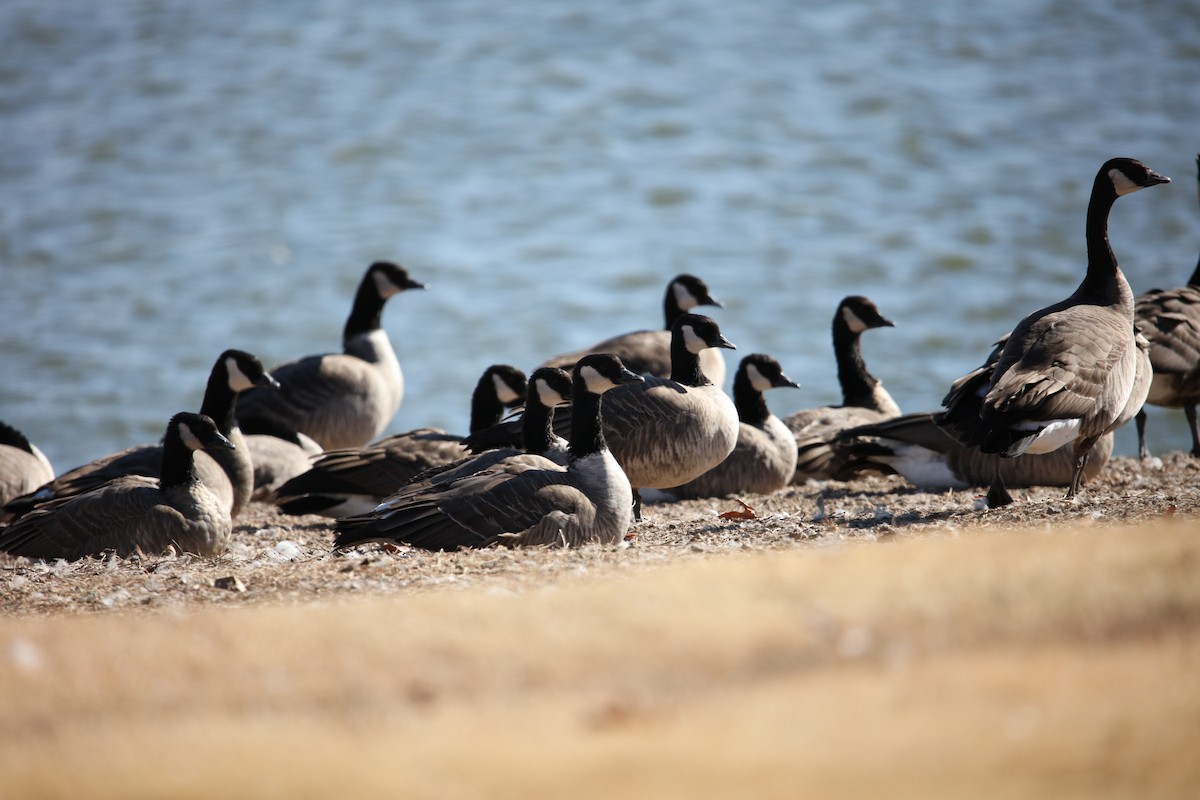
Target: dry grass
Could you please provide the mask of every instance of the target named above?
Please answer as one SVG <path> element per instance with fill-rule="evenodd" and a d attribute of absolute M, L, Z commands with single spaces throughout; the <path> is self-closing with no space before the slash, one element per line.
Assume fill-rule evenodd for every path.
<path fill-rule="evenodd" d="M 0 620 L 0 797 L 446 797 L 468 795 L 495 797 L 1183 797 L 1200 784 L 1200 546 L 1192 518 L 1134 525 L 1066 524 L 1027 530 L 923 528 L 918 536 L 828 536 L 764 550 L 669 545 L 696 558 L 639 558 L 637 549 L 428 557 L 427 567 L 474 577 L 454 592 L 414 582 L 412 591 L 287 602 L 287 591 L 238 605 L 132 603 L 122 613 L 11 615 Z M 413 568 L 403 554 L 341 556 L 317 566 L 326 571 L 379 569 L 396 580 Z M 515 580 L 488 580 L 482 563 L 519 559 Z M 90 567 L 100 575 L 154 574 L 128 563 Z M 541 586 L 523 569 L 545 559 Z"/>

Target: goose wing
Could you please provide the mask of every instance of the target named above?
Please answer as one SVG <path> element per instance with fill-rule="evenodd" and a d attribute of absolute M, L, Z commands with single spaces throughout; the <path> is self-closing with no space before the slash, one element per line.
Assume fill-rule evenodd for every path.
<path fill-rule="evenodd" d="M 1200 291 L 1192 286 L 1166 291 L 1154 291 L 1139 297 L 1134 316 L 1143 323 L 1140 328 L 1151 344 L 1150 355 L 1155 373 L 1182 376 L 1196 376 L 1200 371 Z"/>

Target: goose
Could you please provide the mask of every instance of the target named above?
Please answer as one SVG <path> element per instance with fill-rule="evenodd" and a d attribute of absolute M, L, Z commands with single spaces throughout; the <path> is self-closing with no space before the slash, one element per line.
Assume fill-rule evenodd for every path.
<path fill-rule="evenodd" d="M 1012 459 L 964 445 L 947 432 L 946 416 L 953 414 L 977 417 L 998 357 L 1007 341 L 1008 333 L 997 342 L 985 364 L 954 382 L 947 403 L 953 410 L 905 414 L 841 432 L 834 443 L 834 459 L 839 479 L 848 480 L 866 472 L 898 473 L 913 485 L 926 489 L 960 489 L 988 484 L 987 507 L 996 508 L 1013 502 L 1007 489 L 1035 486 L 1069 486 L 1074 476 L 1075 456 L 1070 443 L 1050 452 Z M 1117 427 L 1125 423 L 1142 402 L 1151 384 L 1150 343 L 1138 330 L 1137 341 L 1139 349 L 1134 390 Z M 1114 437 L 1111 432 L 1100 437 L 1090 455 L 1082 475 L 1085 482 L 1099 474 L 1112 455 Z"/>
<path fill-rule="evenodd" d="M 435 428 L 419 428 L 387 437 L 366 447 L 328 451 L 317 458 L 308 470 L 286 481 L 275 492 L 274 502 L 285 514 L 315 514 L 332 517 L 366 513 L 413 476 L 429 468 L 463 458 L 463 438 Z M 481 375 L 472 394 L 469 426 L 472 431 L 497 423 L 505 410 L 524 400 L 527 390 L 526 376 L 518 368 L 505 364 L 496 364 L 488 367 Z"/>
<path fill-rule="evenodd" d="M 239 395 L 255 387 L 278 388 L 278 384 L 256 356 L 242 350 L 230 349 L 220 353 L 210 372 L 199 412 L 213 419 L 223 435 L 235 444 L 235 449 L 220 448 L 199 453 L 195 460 L 196 470 L 202 481 L 218 498 L 233 518 L 237 518 L 251 497 L 253 486 L 253 467 L 246 443 L 236 421 L 236 407 Z M 52 499 L 85 493 L 123 475 L 158 477 L 163 460 L 163 444 L 146 444 L 128 448 L 77 467 L 45 483 L 32 492 L 11 502 L 9 510 L 19 516 L 38 504 Z"/>
<path fill-rule="evenodd" d="M 542 365 L 570 370 L 583 355 L 591 353 L 611 353 L 618 356 L 629 369 L 640 374 L 667 378 L 671 373 L 670 332 L 676 320 L 683 314 L 698 306 L 714 306 L 719 308 L 723 305 L 712 297 L 705 281 L 693 275 L 684 273 L 676 276 L 668 283 L 663 301 L 664 325 L 663 330 L 642 330 L 614 336 L 585 349 L 559 355 L 545 361 Z M 717 386 L 723 386 L 726 374 L 726 366 L 720 350 L 710 349 L 701 354 L 702 368 L 706 376 Z"/>
<path fill-rule="evenodd" d="M 1074 499 L 1079 492 L 1089 454 L 1101 436 L 1115 429 L 1125 415 L 1135 387 L 1139 349 L 1133 322 L 1134 296 L 1108 244 L 1108 215 L 1117 197 L 1170 180 L 1131 158 L 1115 158 L 1103 163 L 1095 178 L 1086 217 L 1087 271 L 1077 290 L 1067 298 L 1028 315 L 1013 329 L 1000 353 L 978 415 L 946 427 L 962 443 L 1008 457 L 1050 452 L 1071 443 L 1075 461 L 1072 479 L 1064 499 Z"/>
<path fill-rule="evenodd" d="M 280 391 L 255 390 L 245 393 L 239 401 L 239 420 L 244 433 L 275 433 L 281 430 L 303 433 L 324 449 L 362 447 L 382 434 L 400 407 L 404 386 L 401 368 L 380 318 L 387 299 L 406 290 L 426 288 L 401 266 L 380 260 L 370 265 L 359 284 L 350 313 L 343 330 L 343 353 L 309 356 L 274 367 L 271 371 L 281 385 Z"/>
<path fill-rule="evenodd" d="M 1200 426 L 1197 421 L 1196 406 L 1200 401 L 1200 261 L 1185 286 L 1167 290 L 1153 289 L 1136 297 L 1134 314 L 1150 342 L 1150 358 L 1153 368 L 1153 376 L 1146 402 L 1153 405 L 1183 409 L 1190 431 L 1192 442 L 1190 453 L 1193 457 L 1200 457 Z M 1151 457 L 1145 439 L 1146 413 L 1140 408 L 1136 416 L 1139 457 L 1144 460 Z M 1200 179 L 1200 154 L 1197 158 L 1198 179 Z"/>
<path fill-rule="evenodd" d="M 895 323 L 881 314 L 873 301 L 865 296 L 846 296 L 839 304 L 833 317 L 832 328 L 833 347 L 842 395 L 842 404 L 801 410 L 785 417 L 784 421 L 796 440 L 798 453 L 797 466 L 792 483 L 801 484 L 809 480 L 823 480 L 835 477 L 830 473 L 831 443 L 840 430 L 899 415 L 900 409 L 880 381 L 868 371 L 862 356 L 860 339 L 863 332 L 872 328 L 894 327 Z"/>
<path fill-rule="evenodd" d="M 577 546 L 589 542 L 612 544 L 622 542 L 632 518 L 632 490 L 628 479 L 607 448 L 601 422 L 601 401 L 607 391 L 644 378 L 626 369 L 615 355 L 594 354 L 583 357 L 574 367 L 572 379 L 572 421 L 568 462 L 565 467 L 537 454 L 512 455 L 480 471 L 450 481 L 406 487 L 369 514 L 338 520 L 335 548 L 344 548 L 368 541 L 393 541 L 431 550 L 454 550 L 466 547 L 485 547 L 493 544 Z"/>
<path fill-rule="evenodd" d="M 709 380 L 701 368 L 700 355 L 707 348 L 737 349 L 723 335 L 717 323 L 709 317 L 688 312 L 676 319 L 671 332 L 672 371 L 669 379 L 645 375 L 646 381 L 617 388 L 605 398 L 604 435 L 615 459 L 625 471 L 634 490 L 635 518 L 641 519 L 641 489 L 667 489 L 687 483 L 722 462 L 736 446 L 740 426 L 736 408 L 728 395 Z M 557 416 L 564 421 L 575 413 L 572 409 Z"/>
<path fill-rule="evenodd" d="M 233 525 L 227 509 L 201 481 L 196 471 L 193 456 L 200 448 L 234 448 L 233 443 L 222 434 L 213 420 L 205 415 L 186 412 L 174 415 L 166 428 L 159 479 L 138 475 L 121 476 L 93 490 L 41 504 L 0 532 L 0 551 L 36 559 L 77 559 L 112 551 L 123 557 L 136 553 L 155 556 L 170 548 L 203 556 L 215 556 L 226 550 Z"/>
<path fill-rule="evenodd" d="M 0 422 L 0 523 L 8 522 L 14 515 L 3 507 L 11 501 L 34 490 L 44 483 L 53 479 L 54 471 L 49 459 L 19 431 L 10 425 Z"/>
<path fill-rule="evenodd" d="M 740 362 L 733 381 L 733 398 L 740 422 L 735 448 L 721 463 L 689 482 L 669 490 L 677 499 L 694 498 L 746 493 L 769 494 L 787 486 L 794 474 L 797 452 L 795 440 L 787 426 L 769 411 L 764 396 L 765 390 L 776 387 L 800 387 L 783 372 L 777 360 L 766 354 L 756 353 L 745 356 Z"/>
<path fill-rule="evenodd" d="M 318 443 L 305 434 L 279 427 L 272 432 L 246 433 L 245 440 L 253 466 L 254 488 L 251 499 L 258 502 L 273 503 L 279 488 L 289 480 L 306 472 L 324 452 Z"/>

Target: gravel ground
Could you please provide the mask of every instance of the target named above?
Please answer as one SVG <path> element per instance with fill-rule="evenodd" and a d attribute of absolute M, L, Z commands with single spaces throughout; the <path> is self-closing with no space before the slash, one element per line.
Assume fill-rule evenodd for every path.
<path fill-rule="evenodd" d="M 383 545 L 366 545 L 344 552 L 331 552 L 332 526 L 324 517 L 286 517 L 269 505 L 253 504 L 237 522 L 230 551 L 215 560 L 183 556 L 87 559 L 76 563 L 46 563 L 0 555 L 0 613 L 12 615 L 83 613 L 136 609 L 181 610 L 202 606 L 256 603 L 297 603 L 349 594 L 391 594 L 480 586 L 499 592 L 515 592 L 588 573 L 629 571 L 679 558 L 708 558 L 727 553 L 831 546 L 851 539 L 874 540 L 894 536 L 955 535 L 975 529 L 998 531 L 1075 524 L 1133 524 L 1174 516 L 1200 516 L 1200 461 L 1179 452 L 1144 463 L 1132 458 L 1114 458 L 1076 502 L 1064 501 L 1061 488 L 1014 490 L 1015 504 L 1002 509 L 982 510 L 982 490 L 927 492 L 914 489 L 898 477 L 814 483 L 765 496 L 744 496 L 752 511 L 733 498 L 647 504 L 642 522 L 635 523 L 624 545 L 511 550 L 500 548 L 454 553 L 433 553 Z"/>

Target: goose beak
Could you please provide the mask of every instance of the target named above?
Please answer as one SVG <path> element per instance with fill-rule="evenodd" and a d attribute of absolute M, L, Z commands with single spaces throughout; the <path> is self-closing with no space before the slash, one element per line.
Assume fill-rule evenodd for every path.
<path fill-rule="evenodd" d="M 737 350 L 736 346 L 721 334 L 718 334 L 717 340 L 714 342 L 709 344 L 710 347 Z"/>
<path fill-rule="evenodd" d="M 619 385 L 619 384 L 642 383 L 645 381 L 644 377 L 633 372 L 627 369 L 623 369 L 622 372 L 614 382 Z"/>
<path fill-rule="evenodd" d="M 275 389 L 277 390 L 281 388 L 280 383 L 269 373 L 265 373 L 255 382 L 255 386 Z"/>
<path fill-rule="evenodd" d="M 205 443 L 205 448 L 222 448 L 231 450 L 236 449 L 236 445 L 221 433 L 215 432 L 210 440 Z"/>
<path fill-rule="evenodd" d="M 773 384 L 774 387 L 779 388 L 787 387 L 788 388 L 801 388 L 800 384 L 792 380 L 786 376 L 780 376 L 777 382 Z"/>
<path fill-rule="evenodd" d="M 423 283 L 410 278 L 406 280 L 403 289 L 407 290 L 420 289 L 425 289 L 428 287 Z"/>
<path fill-rule="evenodd" d="M 1148 186 L 1168 183 L 1172 182 L 1170 178 L 1152 170 L 1147 170 L 1146 180 L 1144 186 Z"/>

